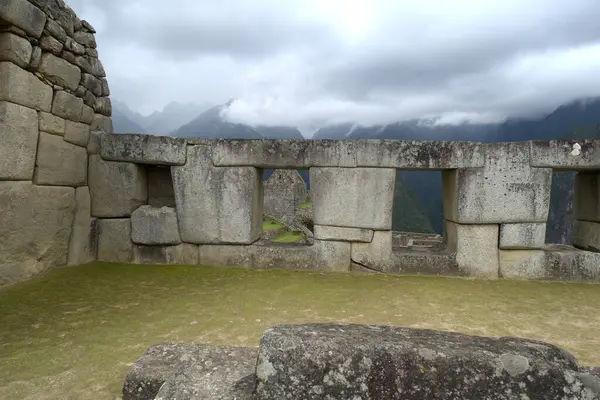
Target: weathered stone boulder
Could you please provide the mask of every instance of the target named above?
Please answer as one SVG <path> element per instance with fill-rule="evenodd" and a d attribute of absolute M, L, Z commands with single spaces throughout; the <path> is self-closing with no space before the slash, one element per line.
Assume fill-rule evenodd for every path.
<path fill-rule="evenodd" d="M 246 400 L 252 399 L 255 383 L 254 368 L 256 364 L 257 349 L 251 348 L 237 347 L 165 343 L 152 346 L 138 359 L 125 379 L 123 390 L 123 400 L 179 399 Z"/>
<path fill-rule="evenodd" d="M 475 399 L 486 400 L 507 399 L 599 399 L 598 380 L 593 375 L 581 370 L 575 358 L 564 350 L 545 343 L 515 338 L 487 338 L 447 332 L 384 326 L 322 324 L 284 325 L 267 330 L 262 336 L 256 370 L 257 382 L 256 400 L 305 399 Z"/>
<path fill-rule="evenodd" d="M 7 32 L 0 34 L 0 61 L 10 61 L 22 68 L 26 68 L 31 58 L 32 52 L 32 47 L 28 40 L 26 39 L 11 33 Z"/>
<path fill-rule="evenodd" d="M 175 245 L 181 243 L 177 218 L 177 214 L 174 208 L 166 207 L 157 208 L 145 205 L 135 210 L 131 215 L 132 229 L 132 241 L 137 244 L 148 245 Z"/>
<path fill-rule="evenodd" d="M 183 165 L 186 161 L 186 144 L 185 139 L 149 135 L 133 134 L 121 134 L 119 135 L 106 135 L 101 138 L 101 155 L 105 160 L 131 162 L 158 165 Z"/>

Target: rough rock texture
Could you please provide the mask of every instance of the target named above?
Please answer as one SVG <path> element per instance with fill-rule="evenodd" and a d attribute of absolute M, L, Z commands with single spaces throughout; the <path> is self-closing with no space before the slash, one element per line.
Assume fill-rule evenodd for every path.
<path fill-rule="evenodd" d="M 76 187 L 85 185 L 87 181 L 87 149 L 65 142 L 62 137 L 42 132 L 40 132 L 34 178 L 35 183 L 41 185 L 68 186 L 72 186 Z"/>
<path fill-rule="evenodd" d="M 28 40 L 14 34 L 6 32 L 8 33 L 0 33 L 0 61 L 9 61 L 17 65 L 22 68 L 26 68 L 31 58 L 32 52 L 32 47 Z"/>
<path fill-rule="evenodd" d="M 65 131 L 64 140 L 79 146 L 87 147 L 89 141 L 90 129 L 88 124 L 80 123 L 67 120 L 65 124 Z"/>
<path fill-rule="evenodd" d="M 57 85 L 65 87 L 74 90 L 77 88 L 81 79 L 81 70 L 76 66 L 61 58 L 57 57 L 49 53 L 47 53 L 42 55 L 39 67 L 39 71 L 46 76 L 49 81 Z"/>
<path fill-rule="evenodd" d="M 83 100 L 75 96 L 64 91 L 59 91 L 55 93 L 54 98 L 52 104 L 52 113 L 62 118 L 76 122 L 78 122 L 81 120 L 83 105 Z"/>
<path fill-rule="evenodd" d="M 369 229 L 347 228 L 330 226 L 314 225 L 314 235 L 315 239 L 322 240 L 347 241 L 352 242 L 359 242 L 370 243 L 373 239 L 374 231 Z"/>
<path fill-rule="evenodd" d="M 15 104 L 3 101 L 0 101 L 0 180 L 4 179 L 9 180 L 31 180 L 33 176 L 35 159 L 37 150 L 38 134 L 37 114 L 34 110 Z"/>
<path fill-rule="evenodd" d="M 198 265 L 199 252 L 198 245 L 183 243 L 176 246 L 153 246 L 133 245 L 133 262 L 141 264 L 175 265 Z"/>
<path fill-rule="evenodd" d="M 484 278 L 497 278 L 499 269 L 498 256 L 499 229 L 498 225 L 467 225 L 457 224 L 450 221 L 446 221 L 446 231 L 449 250 L 456 253 L 456 259 L 459 269 L 468 276 Z"/>
<path fill-rule="evenodd" d="M 61 136 L 65 136 L 65 120 L 52 114 L 43 112 L 38 112 L 39 124 L 39 130 L 44 132 Z"/>
<path fill-rule="evenodd" d="M 170 400 L 177 399 L 251 400 L 255 385 L 254 371 L 258 349 L 241 347 L 163 343 L 152 346 L 138 359 L 125 379 L 123 390 L 123 400 L 146 400 L 153 399 Z"/>
<path fill-rule="evenodd" d="M 28 182 L 17 182 L 5 181 L 0 183 L 0 286 L 16 282 L 55 267 L 66 265 L 69 239 L 75 206 L 75 188 L 59 187 L 36 186 Z"/>
<path fill-rule="evenodd" d="M 176 212 L 174 208 L 166 207 L 156 208 L 148 205 L 144 205 L 135 210 L 131 215 L 132 231 L 132 240 L 135 244 L 150 245 L 176 245 L 181 243 Z"/>
<path fill-rule="evenodd" d="M 186 162 L 186 144 L 185 139 L 181 139 L 170 137 L 148 135 L 132 134 L 122 134 L 118 135 L 110 135 L 104 136 L 101 140 L 101 154 L 104 159 L 114 161 L 132 162 L 139 163 L 157 165 L 184 165 Z"/>
<path fill-rule="evenodd" d="M 573 399 L 598 399 L 595 377 L 580 370 L 576 360 L 568 352 L 546 343 L 515 338 L 496 339 L 445 332 L 384 326 L 321 324 L 285 325 L 269 329 L 261 337 L 256 373 L 258 380 L 256 400 L 305 399 L 478 399 L 484 400 L 509 399 L 542 399 L 546 400 Z"/>
<path fill-rule="evenodd" d="M 385 266 L 391 263 L 392 243 L 392 231 L 376 231 L 373 236 L 372 241 L 368 243 L 352 243 L 352 261 L 369 268 L 382 271 L 381 270 L 385 269 Z"/>
<path fill-rule="evenodd" d="M 530 142 L 531 150 L 531 165 L 537 167 L 548 167 L 558 169 L 600 169 L 600 149 L 598 146 L 598 141 L 592 140 L 552 140 L 550 141 L 536 141 Z"/>
<path fill-rule="evenodd" d="M 444 208 L 445 219 L 463 224 L 482 224 L 536 222 L 543 223 L 547 221 L 549 209 L 552 170 L 548 168 L 533 168 L 529 166 L 529 143 L 494 143 L 486 145 L 486 163 L 483 169 L 462 169 L 443 172 Z"/>
<path fill-rule="evenodd" d="M 522 223 L 520 224 L 502 224 L 500 227 L 500 242 L 499 247 L 502 249 L 541 249 L 545 243 L 546 231 L 546 223 Z"/>
<path fill-rule="evenodd" d="M 214 167 L 211 162 L 210 147 L 201 145 L 187 147 L 187 162 L 185 166 L 173 166 L 172 171 L 177 210 L 181 237 L 184 242 L 197 244 L 212 243 L 232 243 L 249 244 L 259 239 L 262 229 L 262 180 L 257 168 L 248 167 Z"/>
<path fill-rule="evenodd" d="M 20 68 L 16 65 L 10 62 L 0 62 L 0 101 L 7 101 L 38 110 L 50 112 L 52 103 L 53 92 L 51 87 L 40 80 L 33 74 Z"/>
<path fill-rule="evenodd" d="M 311 168 L 311 197 L 313 204 L 315 225 L 323 225 L 381 230 L 389 230 L 392 226 L 392 218 L 393 198 L 396 173 L 394 169 L 374 168 Z"/>
<path fill-rule="evenodd" d="M 501 278 L 520 280 L 531 279 L 536 276 L 539 279 L 544 279 L 546 273 L 545 269 L 547 260 L 545 251 L 540 250 L 499 250 L 499 273 Z"/>
<path fill-rule="evenodd" d="M 106 218 L 128 217 L 136 209 L 147 202 L 147 184 L 145 170 L 141 166 L 130 163 L 103 161 L 99 155 L 89 155 L 89 184 L 92 201 L 92 216 Z"/>
<path fill-rule="evenodd" d="M 46 21 L 46 15 L 38 8 L 26 0 L 3 0 L 0 4 L 0 18 L 21 29 L 30 35 L 36 38 L 40 37 L 43 31 Z"/>
<path fill-rule="evenodd" d="M 89 188 L 86 186 L 77 188 L 75 192 L 75 196 L 76 204 L 70 237 L 67 264 L 69 266 L 74 266 L 84 264 L 96 260 L 97 244 L 98 221 L 91 217 L 91 201 L 89 192 Z"/>
<path fill-rule="evenodd" d="M 131 240 L 131 223 L 129 218 L 123 219 L 98 219 L 98 243 L 97 258 L 99 261 L 114 262 L 120 262 L 127 263 L 132 261 L 133 253 L 133 246 Z"/>
<path fill-rule="evenodd" d="M 302 177 L 297 170 L 285 170 L 277 169 L 264 184 L 264 213 L 268 215 L 289 223 L 293 223 L 296 213 L 296 209 L 299 204 L 306 201 L 307 197 L 307 187 Z"/>

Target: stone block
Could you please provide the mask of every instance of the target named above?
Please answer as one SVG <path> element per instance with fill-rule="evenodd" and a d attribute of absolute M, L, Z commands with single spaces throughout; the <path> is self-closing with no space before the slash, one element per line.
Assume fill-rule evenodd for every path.
<path fill-rule="evenodd" d="M 0 4 L 0 19 L 1 19 L 21 29 L 30 35 L 36 38 L 40 37 L 44 29 L 46 22 L 46 16 L 44 12 L 26 0 L 3 0 Z"/>
<path fill-rule="evenodd" d="M 107 133 L 114 133 L 113 126 L 111 118 L 100 114 L 95 114 L 93 121 L 90 127 L 91 131 L 101 131 Z"/>
<path fill-rule="evenodd" d="M 586 221 L 574 220 L 573 225 L 573 237 L 572 242 L 575 247 L 590 251 L 600 252 L 600 223 Z"/>
<path fill-rule="evenodd" d="M 133 365 L 125 380 L 123 390 L 123 400 L 160 399 L 220 399 L 251 400 L 255 385 L 254 374 L 258 349 L 254 348 L 189 344 L 161 343 L 150 347 Z"/>
<path fill-rule="evenodd" d="M 109 97 L 98 97 L 94 99 L 93 107 L 95 111 L 96 112 L 109 117 L 112 115 L 112 104 Z"/>
<path fill-rule="evenodd" d="M 564 140 L 534 141 L 530 142 L 531 150 L 531 165 L 537 167 L 572 170 L 577 169 L 582 170 L 589 169 L 600 170 L 600 140 L 589 140 Z"/>
<path fill-rule="evenodd" d="M 87 146 L 88 154 L 95 154 L 100 155 L 101 137 L 101 136 L 107 134 L 101 131 L 91 131 L 90 134 L 88 144 Z"/>
<path fill-rule="evenodd" d="M 39 64 L 41 60 L 42 52 L 41 48 L 36 46 L 34 46 L 32 51 L 32 55 L 28 65 L 27 69 L 32 72 L 36 72 L 39 67 Z"/>
<path fill-rule="evenodd" d="M 132 261 L 133 253 L 133 245 L 131 241 L 131 227 L 130 218 L 124 219 L 98 219 L 98 244 L 97 257 L 98 261 L 128 263 Z"/>
<path fill-rule="evenodd" d="M 485 167 L 480 169 L 462 169 L 443 172 L 444 212 L 446 220 L 464 224 L 520 223 L 531 222 L 546 222 L 548 218 L 552 172 L 550 168 L 532 168 L 529 164 L 529 144 L 525 142 L 513 143 L 495 143 L 485 145 L 486 153 Z"/>
<path fill-rule="evenodd" d="M 313 205 L 315 224 L 322 225 L 380 230 L 391 230 L 393 201 L 396 171 L 392 169 L 376 168 L 310 168 L 311 182 L 311 196 Z"/>
<path fill-rule="evenodd" d="M 301 203 L 306 201 L 307 193 L 307 189 L 306 184 L 302 177 L 297 170 L 288 170 L 277 169 L 273 173 L 263 185 L 264 191 L 264 213 L 279 220 L 284 221 L 289 224 L 293 224 L 295 220 L 297 206 Z"/>
<path fill-rule="evenodd" d="M 314 240 L 314 244 L 309 247 L 313 252 L 313 263 L 317 270 L 335 272 L 346 272 L 350 271 L 351 264 L 352 244 L 348 242 L 342 242 Z"/>
<path fill-rule="evenodd" d="M 64 186 L 82 186 L 86 184 L 87 178 L 87 153 L 86 149 L 67 143 L 59 136 L 48 134 L 40 131 L 34 179 L 35 183 L 41 185 Z"/>
<path fill-rule="evenodd" d="M 75 40 L 82 45 L 86 47 L 96 48 L 96 42 L 93 34 L 88 32 L 82 31 L 78 31 L 80 32 L 75 32 L 74 37 Z"/>
<path fill-rule="evenodd" d="M 39 126 L 39 130 L 45 132 L 61 136 L 64 136 L 65 132 L 65 120 L 52 114 L 44 112 L 38 112 Z"/>
<path fill-rule="evenodd" d="M 75 192 L 76 205 L 70 238 L 67 263 L 68 266 L 76 266 L 95 261 L 97 248 L 98 220 L 91 217 L 91 200 L 89 192 L 89 188 L 87 186 L 77 188 Z"/>
<path fill-rule="evenodd" d="M 102 84 L 101 80 L 97 78 L 90 74 L 84 73 L 82 76 L 82 82 L 81 80 L 82 85 L 93 93 L 96 97 L 100 97 L 103 95 L 102 92 Z"/>
<path fill-rule="evenodd" d="M 395 168 L 418 170 L 469 168 L 484 167 L 485 152 L 481 143 L 471 142 L 420 141 L 390 140 L 364 140 L 355 142 L 356 165 L 360 167 L 372 167 Z"/>
<path fill-rule="evenodd" d="M 84 104 L 82 109 L 82 113 L 81 122 L 90 125 L 93 123 L 94 119 L 94 112 L 93 108 Z"/>
<path fill-rule="evenodd" d="M 211 162 L 210 147 L 199 145 L 197 146 L 187 146 L 187 163 L 183 166 L 172 166 L 173 180 L 181 237 L 184 242 L 200 244 L 209 243 L 231 243 L 248 244 L 258 240 L 262 231 L 262 175 L 258 169 L 250 167 L 214 167 Z"/>
<path fill-rule="evenodd" d="M 35 75 L 25 70 L 10 62 L 0 62 L 0 101 L 7 101 L 38 110 L 50 112 L 52 103 L 52 87 L 39 80 Z"/>
<path fill-rule="evenodd" d="M 36 186 L 29 182 L 0 181 L 0 266 L 0 286 L 15 283 L 55 267 L 63 267 L 67 261 L 68 246 L 72 225 L 75 202 L 75 189 L 66 187 Z"/>
<path fill-rule="evenodd" d="M 575 176 L 574 191 L 574 218 L 579 220 L 596 222 L 600 222 L 600 173 L 594 172 L 584 173 L 580 172 Z"/>
<path fill-rule="evenodd" d="M 131 215 L 132 231 L 132 240 L 135 244 L 150 245 L 175 245 L 181 243 L 177 219 L 177 214 L 174 208 L 166 207 L 157 208 L 145 205 L 135 210 Z"/>
<path fill-rule="evenodd" d="M 392 231 L 375 231 L 371 243 L 352 243 L 352 261 L 372 269 L 381 271 L 385 270 L 387 266 L 391 264 L 392 248 Z"/>
<path fill-rule="evenodd" d="M 186 162 L 186 152 L 187 148 L 185 140 L 171 137 L 134 134 L 121 134 L 117 135 L 106 135 L 101 138 L 101 154 L 104 159 L 114 161 L 133 162 L 141 164 L 164 165 L 184 165 Z"/>
<path fill-rule="evenodd" d="M 148 204 L 153 207 L 175 207 L 175 199 L 172 176 L 171 175 L 171 167 L 155 166 L 146 166 L 148 185 Z"/>
<path fill-rule="evenodd" d="M 254 400 L 307 399 L 549 399 L 563 399 L 568 392 L 573 399 L 595 398 L 597 386 L 580 377 L 578 361 L 567 351 L 547 343 L 510 337 L 494 338 L 467 335 L 459 333 L 386 326 L 323 323 L 325 324 L 282 325 L 266 330 L 261 337 L 256 368 L 257 385 Z"/>
<path fill-rule="evenodd" d="M 446 228 L 448 247 L 449 250 L 456 253 L 456 259 L 459 270 L 467 276 L 493 279 L 498 278 L 499 264 L 498 255 L 499 229 L 499 225 L 469 225 L 457 224 L 450 221 L 446 221 Z"/>
<path fill-rule="evenodd" d="M 52 104 L 52 112 L 53 114 L 65 119 L 76 122 L 80 122 L 82 114 L 83 104 L 83 100 L 64 91 L 58 91 L 54 94 L 54 98 Z"/>
<path fill-rule="evenodd" d="M 500 229 L 500 243 L 499 247 L 502 249 L 541 249 L 545 243 L 546 229 L 546 223 L 520 223 L 518 224 L 501 224 Z"/>
<path fill-rule="evenodd" d="M 108 96 L 110 95 L 110 91 L 107 79 L 106 78 L 102 78 L 101 80 L 102 92 L 102 96 Z"/>
<path fill-rule="evenodd" d="M 146 204 L 147 198 L 147 183 L 145 171 L 143 167 L 130 163 L 103 161 L 99 155 L 91 154 L 89 158 L 89 174 L 88 178 L 92 203 L 92 213 L 93 217 L 110 218 L 129 217 L 133 211 L 142 205 Z"/>
<path fill-rule="evenodd" d="M 59 23 L 51 19 L 48 19 L 46 27 L 46 31 L 51 35 L 63 43 L 66 42 L 68 37 L 66 32 L 65 31 Z"/>
<path fill-rule="evenodd" d="M 458 269 L 455 254 L 444 251 L 429 251 L 425 252 L 407 251 L 393 251 L 389 262 L 368 266 L 384 273 L 420 275 L 457 276 L 465 276 L 464 272 Z M 368 270 L 373 272 L 373 269 Z"/>
<path fill-rule="evenodd" d="M 499 250 L 499 269 L 500 277 L 505 279 L 524 280 L 542 280 L 547 278 L 546 261 L 546 253 L 541 250 Z"/>
<path fill-rule="evenodd" d="M 314 235 L 315 239 L 322 240 L 345 241 L 370 243 L 373 239 L 374 230 L 355 228 L 349 228 L 329 226 L 315 225 L 314 228 Z"/>
<path fill-rule="evenodd" d="M 260 246 L 250 245 L 199 245 L 199 257 L 198 264 L 201 265 L 215 267 L 235 267 L 253 269 L 266 269 L 266 266 L 261 267 L 257 261 L 257 253 L 261 251 L 269 251 L 257 248 Z M 282 250 L 292 249 L 288 246 L 282 247 Z M 306 259 L 309 260 L 308 252 L 304 252 Z M 291 253 L 296 256 L 297 251 L 294 249 Z M 273 256 L 271 260 L 276 259 Z M 304 247 L 302 246 L 294 246 L 297 247 Z M 287 253 L 288 257 L 291 255 Z"/>
<path fill-rule="evenodd" d="M 79 68 L 65 60 L 49 53 L 42 54 L 39 70 L 49 81 L 57 85 L 74 90 L 77 88 L 81 79 L 81 72 Z"/>
<path fill-rule="evenodd" d="M 74 40 L 70 38 L 68 38 L 65 42 L 65 48 L 69 51 L 77 55 L 84 55 L 85 53 L 85 47 Z"/>
<path fill-rule="evenodd" d="M 65 131 L 64 140 L 70 143 L 83 147 L 87 147 L 89 140 L 90 130 L 90 126 L 87 124 L 67 120 L 65 126 Z"/>
<path fill-rule="evenodd" d="M 57 56 L 60 56 L 62 51 L 64 47 L 63 43 L 51 36 L 45 35 L 44 34 L 38 44 L 41 49 L 47 54 L 51 53 Z"/>
<path fill-rule="evenodd" d="M 546 280 L 579 282 L 596 283 L 600 283 L 600 253 L 581 250 L 565 246 L 546 247 L 546 255 L 547 259 L 546 268 L 547 274 L 542 279 Z"/>
<path fill-rule="evenodd" d="M 145 264 L 170 265 L 197 265 L 198 263 L 199 250 L 197 245 L 184 243 L 174 246 L 156 246 L 134 245 L 133 249 L 134 259 L 134 263 Z"/>
<path fill-rule="evenodd" d="M 102 64 L 99 59 L 86 56 L 76 56 L 75 59 L 75 64 L 81 68 L 85 72 L 93 75 L 97 77 L 101 78 L 106 76 L 104 68 Z"/>
<path fill-rule="evenodd" d="M 22 68 L 26 68 L 28 66 L 32 53 L 32 47 L 28 40 L 14 34 L 6 32 L 8 33 L 0 33 L 0 61 L 8 61 L 13 63 Z"/>
<path fill-rule="evenodd" d="M 37 145 L 39 135 L 36 111 L 23 106 L 3 101 L 0 101 L 0 180 L 31 180 L 33 176 Z"/>

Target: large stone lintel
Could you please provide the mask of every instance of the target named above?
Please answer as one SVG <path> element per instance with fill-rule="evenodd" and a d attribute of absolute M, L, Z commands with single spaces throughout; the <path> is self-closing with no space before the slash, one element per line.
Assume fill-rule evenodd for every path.
<path fill-rule="evenodd" d="M 147 135 L 135 134 L 120 134 L 118 135 L 103 135 L 101 138 L 101 155 L 105 160 L 157 165 L 184 165 L 186 162 L 186 140 L 171 137 Z"/>
<path fill-rule="evenodd" d="M 369 229 L 352 228 L 318 225 L 314 225 L 314 238 L 318 240 L 337 241 L 359 242 L 370 243 L 373 239 L 374 231 Z"/>
<path fill-rule="evenodd" d="M 552 140 L 548 141 L 534 141 L 530 142 L 531 150 L 531 165 L 535 167 L 539 167 L 570 170 L 600 169 L 600 140 Z"/>

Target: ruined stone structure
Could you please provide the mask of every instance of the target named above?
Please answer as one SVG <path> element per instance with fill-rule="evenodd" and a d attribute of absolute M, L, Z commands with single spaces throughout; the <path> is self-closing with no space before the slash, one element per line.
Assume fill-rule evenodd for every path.
<path fill-rule="evenodd" d="M 297 206 L 301 203 L 307 201 L 307 187 L 301 175 L 295 170 L 277 169 L 264 184 L 264 214 L 274 217 L 287 223 L 292 223 L 295 219 Z"/>
<path fill-rule="evenodd" d="M 88 148 L 90 131 L 112 132 L 111 107 L 108 84 L 102 64 L 99 60 L 93 28 L 89 23 L 80 20 L 62 0 L 1 0 L 0 5 L 0 285 L 16 282 L 51 268 L 84 263 L 95 259 L 95 230 L 90 217 L 90 197 L 88 187 L 88 154 L 92 149 Z"/>
<path fill-rule="evenodd" d="M 78 19 L 61 0 L 5 0 L 0 5 L 0 285 L 13 283 L 54 267 L 100 261 L 349 271 L 355 269 L 393 273 L 458 275 L 484 278 L 537 279 L 600 281 L 600 141 L 554 141 L 488 144 L 465 142 L 254 140 L 183 139 L 140 135 L 113 135 L 108 85 L 97 54 L 92 25 Z M 410 251 L 419 246 L 395 246 L 391 225 L 396 170 L 443 170 L 444 210 L 446 224 L 445 247 L 431 246 L 430 251 Z M 265 201 L 262 174 L 264 169 L 310 169 L 315 239 L 309 247 L 259 243 Z M 574 247 L 546 246 L 544 235 L 549 206 L 552 170 L 578 170 L 575 197 Z M 294 201 L 301 201 L 302 194 L 294 194 Z"/>

